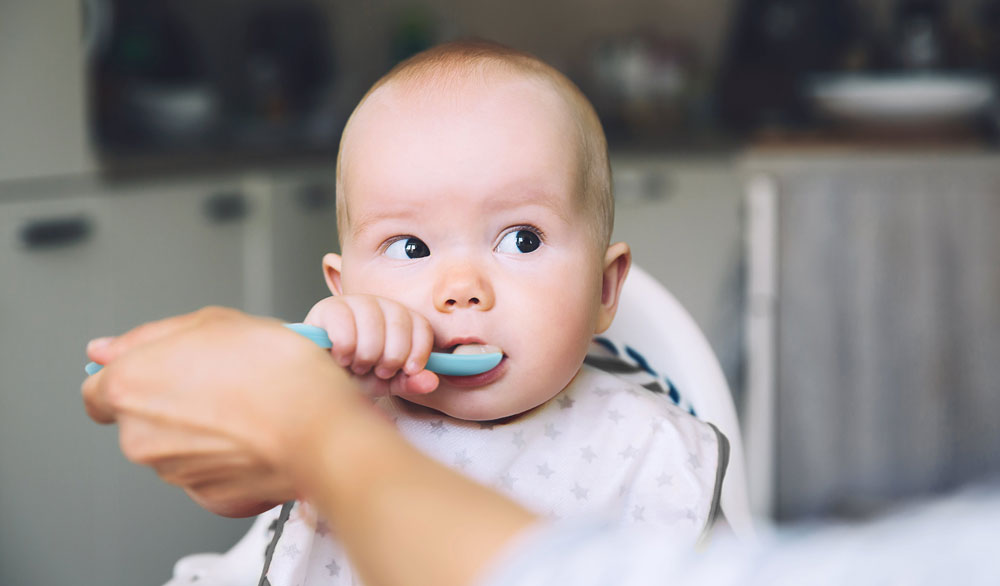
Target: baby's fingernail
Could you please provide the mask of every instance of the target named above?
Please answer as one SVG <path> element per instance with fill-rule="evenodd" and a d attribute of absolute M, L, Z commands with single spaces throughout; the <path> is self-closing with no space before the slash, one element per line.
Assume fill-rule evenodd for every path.
<path fill-rule="evenodd" d="M 88 352 L 100 349 L 110 344 L 114 339 L 114 337 L 107 336 L 109 337 L 100 337 L 90 340 L 87 344 L 86 348 Z"/>
<path fill-rule="evenodd" d="M 409 375 L 414 375 L 418 373 L 422 368 L 418 362 L 414 360 L 410 360 L 405 364 L 404 372 Z"/>
<path fill-rule="evenodd" d="M 379 367 L 375 369 L 375 373 L 378 378 L 384 379 L 388 379 L 392 377 L 393 373 L 394 372 L 384 367 Z"/>

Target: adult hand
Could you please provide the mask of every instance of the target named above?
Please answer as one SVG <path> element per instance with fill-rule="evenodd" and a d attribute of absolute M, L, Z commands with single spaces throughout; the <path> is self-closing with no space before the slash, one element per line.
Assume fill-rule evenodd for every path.
<path fill-rule="evenodd" d="M 253 515 L 289 498 L 307 498 L 329 520 L 367 584 L 458 586 L 472 583 L 512 539 L 537 521 L 535 516 L 504 497 L 460 475 L 412 448 L 372 406 L 351 378 L 325 351 L 274 321 L 249 317 L 232 310 L 209 308 L 191 314 L 147 324 L 117 338 L 93 342 L 87 356 L 106 367 L 85 381 L 82 390 L 87 413 L 98 423 L 118 423 L 122 450 L 130 460 L 153 467 L 164 480 L 182 487 L 209 511 L 229 516 Z M 406 545 L 393 548 L 393 563 L 385 563 L 386 546 L 402 539 Z"/>
<path fill-rule="evenodd" d="M 88 346 L 88 357 L 106 367 L 83 382 L 82 393 L 87 412 L 97 423 L 118 423 L 121 449 L 129 460 L 152 467 L 164 481 L 180 486 L 205 509 L 226 516 L 250 516 L 297 496 L 293 465 L 301 448 L 311 441 L 310 435 L 328 425 L 344 425 L 371 410 L 348 375 L 312 343 L 280 326 L 278 321 L 250 317 L 234 310 L 207 308 L 193 313 L 146 324 L 116 338 L 97 340 Z"/>

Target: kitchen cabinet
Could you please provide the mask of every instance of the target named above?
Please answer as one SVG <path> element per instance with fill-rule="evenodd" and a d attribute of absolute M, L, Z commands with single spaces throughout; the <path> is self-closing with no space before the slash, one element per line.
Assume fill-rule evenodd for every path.
<path fill-rule="evenodd" d="M 336 244 L 333 197 L 323 173 L 262 173 L 178 180 L 141 180 L 106 183 L 89 178 L 0 183 L 0 393 L 0 584 L 159 584 L 168 579 L 175 560 L 192 552 L 226 550 L 247 529 L 249 521 L 219 518 L 196 507 L 180 490 L 160 482 L 152 471 L 128 463 L 118 451 L 116 428 L 95 426 L 85 415 L 78 392 L 84 376 L 85 342 L 94 336 L 119 333 L 142 322 L 215 304 L 241 308 L 256 313 L 300 320 L 312 302 L 325 294 L 319 259 Z"/>
<path fill-rule="evenodd" d="M 970 153 L 844 154 L 757 154 L 743 162 L 749 188 L 749 329 L 748 448 L 752 481 L 764 479 L 754 494 L 772 499 L 757 508 L 781 520 L 871 514 L 906 498 L 929 496 L 1000 473 L 1000 308 L 1000 160 L 995 155 Z M 753 459 L 762 449 L 769 458 Z"/>
<path fill-rule="evenodd" d="M 102 227 L 105 210 L 101 198 L 83 196 L 70 199 L 0 204 L 0 281 L 0 374 L 0 581 L 13 584 L 98 583 L 111 574 L 99 566 L 118 563 L 118 552 L 104 539 L 90 539 L 98 526 L 118 523 L 126 517 L 114 506 L 120 483 L 127 474 L 115 450 L 115 440 L 110 431 L 97 428 L 85 417 L 78 394 L 84 358 L 82 350 L 89 335 L 104 330 L 111 318 L 112 306 L 104 298 L 106 288 L 95 276 L 106 263 L 113 246 Z M 147 474 L 131 475 L 145 494 Z M 23 240 L 33 224 L 36 233 L 30 245 Z M 154 487 L 149 497 L 162 493 Z"/>
<path fill-rule="evenodd" d="M 185 183 L 123 188 L 120 193 L 111 191 L 106 202 L 107 227 L 114 248 L 107 267 L 108 292 L 114 301 L 113 326 L 130 327 L 153 318 L 185 312 L 210 304 L 245 307 L 244 251 L 253 233 L 254 216 L 259 213 L 252 198 L 237 179 L 192 183 Z"/>
<path fill-rule="evenodd" d="M 85 415 L 78 392 L 83 379 L 84 347 L 89 337 L 118 332 L 146 320 L 210 304 L 242 305 L 242 231 L 238 223 L 215 223 L 205 214 L 205 198 L 230 185 L 217 185 L 207 193 L 182 186 L 86 193 L 88 188 L 56 196 L 0 202 L 0 273 L 4 282 L 0 298 L 1 373 L 0 416 L 0 582 L 12 584 L 155 584 L 167 579 L 174 560 L 191 551 L 223 549 L 235 540 L 248 523 L 219 518 L 197 508 L 182 492 L 159 481 L 151 471 L 129 464 L 118 451 L 116 429 L 96 427 Z"/>

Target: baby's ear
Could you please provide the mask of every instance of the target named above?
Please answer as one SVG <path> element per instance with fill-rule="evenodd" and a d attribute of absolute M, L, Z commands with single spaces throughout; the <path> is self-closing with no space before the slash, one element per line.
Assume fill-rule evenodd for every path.
<path fill-rule="evenodd" d="M 332 295 L 342 295 L 341 274 L 342 257 L 334 253 L 328 253 L 324 255 L 322 262 L 325 280 Z"/>
<path fill-rule="evenodd" d="M 609 246 L 605 255 L 603 269 L 601 302 L 595 334 L 603 333 L 611 324 L 616 313 L 621 291 L 631 264 L 631 252 L 629 246 L 622 241 Z"/>

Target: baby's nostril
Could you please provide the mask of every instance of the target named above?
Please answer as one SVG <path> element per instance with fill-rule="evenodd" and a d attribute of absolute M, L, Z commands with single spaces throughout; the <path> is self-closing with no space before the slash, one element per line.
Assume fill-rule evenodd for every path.
<path fill-rule="evenodd" d="M 453 299 L 449 299 L 446 301 L 446 305 L 448 306 L 452 306 L 456 304 L 456 301 Z"/>
<path fill-rule="evenodd" d="M 474 298 L 470 298 L 469 303 L 472 304 L 479 304 L 479 302 L 478 298 L 472 297 Z"/>

